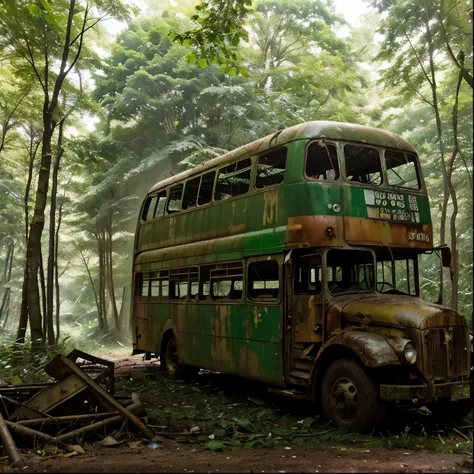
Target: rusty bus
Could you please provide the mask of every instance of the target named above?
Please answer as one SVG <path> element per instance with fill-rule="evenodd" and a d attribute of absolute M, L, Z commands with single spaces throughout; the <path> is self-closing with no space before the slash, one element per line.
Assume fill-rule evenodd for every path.
<path fill-rule="evenodd" d="M 314 401 L 340 427 L 364 431 L 380 423 L 390 402 L 427 404 L 433 412 L 460 419 L 469 411 L 472 386 L 470 336 L 465 318 L 448 307 L 420 299 L 419 255 L 434 251 L 428 197 L 416 151 L 404 139 L 390 132 L 353 124 L 313 121 L 284 129 L 157 183 L 148 191 L 139 216 L 134 245 L 132 319 L 134 353 L 144 352 L 147 357 L 159 357 L 170 377 L 190 378 L 201 367 L 264 382 L 273 391 Z M 444 265 L 449 265 L 448 248 L 442 249 Z"/>

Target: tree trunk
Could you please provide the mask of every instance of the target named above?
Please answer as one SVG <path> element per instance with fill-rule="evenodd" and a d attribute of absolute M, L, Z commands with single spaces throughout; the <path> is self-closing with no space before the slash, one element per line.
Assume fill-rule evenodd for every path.
<path fill-rule="evenodd" d="M 31 223 L 30 228 L 27 250 L 28 255 L 27 262 L 27 302 L 32 344 L 37 346 L 43 339 L 42 324 L 42 318 L 40 304 L 40 293 L 38 283 L 38 274 L 41 264 L 41 239 L 44 226 L 45 210 L 47 199 L 51 162 L 52 117 L 45 103 L 44 120 L 44 125 L 42 145 L 42 155 L 39 173 L 33 219 Z"/>
<path fill-rule="evenodd" d="M 3 286 L 9 285 L 11 277 L 13 259 L 14 251 L 14 243 L 13 238 L 8 246 L 5 264 L 3 278 Z M 8 306 L 10 295 L 11 290 L 9 286 L 7 286 L 4 292 L 0 309 L 0 322 L 3 320 L 2 326 L 4 327 L 5 325 L 6 314 L 8 313 Z"/>
<path fill-rule="evenodd" d="M 49 242 L 47 268 L 46 310 L 45 316 L 47 331 L 47 340 L 49 345 L 55 345 L 55 340 L 53 314 L 54 310 L 53 304 L 54 294 L 54 276 L 56 249 L 57 244 L 56 239 L 56 215 L 57 199 L 58 177 L 60 162 L 63 152 L 62 145 L 64 121 L 60 121 L 58 136 L 58 149 L 56 157 L 54 161 L 52 176 L 51 196 L 50 205 L 49 230 Z"/>
<path fill-rule="evenodd" d="M 97 308 L 98 320 L 98 324 L 100 329 L 103 329 L 103 323 L 101 315 L 101 305 L 100 303 L 98 294 L 89 268 L 88 262 L 89 261 L 85 259 L 84 255 L 81 250 L 79 250 L 80 254 L 88 275 L 90 283 L 93 290 L 95 300 Z"/>
<path fill-rule="evenodd" d="M 458 79 L 455 96 L 455 102 L 453 106 L 452 118 L 453 126 L 453 135 L 454 147 L 448 175 L 448 182 L 452 200 L 453 210 L 451 217 L 450 226 L 451 245 L 452 257 L 451 268 L 453 275 L 451 293 L 451 305 L 456 311 L 458 308 L 459 276 L 459 257 L 457 247 L 457 237 L 456 220 L 458 212 L 458 204 L 456 191 L 452 182 L 452 175 L 454 168 L 456 157 L 460 150 L 457 132 L 458 122 L 458 113 L 459 93 L 463 76 L 460 71 Z"/>
<path fill-rule="evenodd" d="M 33 127 L 30 127 L 29 161 L 28 172 L 28 176 L 24 196 L 25 235 L 25 241 L 26 247 L 28 246 L 29 234 L 29 212 L 28 208 L 29 198 L 33 174 L 33 167 L 36 155 L 41 142 L 41 139 L 34 145 L 34 132 Z M 20 344 L 24 343 L 28 321 L 27 290 L 28 255 L 28 251 L 25 252 L 25 262 L 24 275 L 22 287 L 22 297 L 20 315 L 17 333 L 16 342 Z"/>
<path fill-rule="evenodd" d="M 105 261 L 106 257 L 104 249 L 104 234 L 102 228 L 96 235 L 97 240 L 98 244 L 99 268 L 99 304 L 100 308 L 99 317 L 100 324 L 99 327 L 104 331 L 108 330 L 107 312 L 106 301 L 106 263 Z"/>
<path fill-rule="evenodd" d="M 41 297 L 40 299 L 42 307 L 42 315 L 40 311 L 40 315 L 42 316 L 42 337 L 43 343 L 46 341 L 47 327 L 48 320 L 45 318 L 47 301 L 46 300 L 46 288 L 45 281 L 44 264 L 42 252 L 41 248 L 40 256 L 41 260 L 40 261 L 39 275 L 40 281 Z"/>
<path fill-rule="evenodd" d="M 54 260 L 55 299 L 55 312 L 56 334 L 56 345 L 59 341 L 60 331 L 60 299 L 59 276 L 58 264 L 59 242 L 59 232 L 62 220 L 63 207 L 66 191 L 64 191 L 63 197 L 59 206 L 58 213 L 58 222 L 55 233 L 55 243 L 56 241 Z"/>
<path fill-rule="evenodd" d="M 107 226 L 107 230 L 104 235 L 106 243 L 107 261 L 107 283 L 110 301 L 111 301 L 112 314 L 113 318 L 113 324 L 116 329 L 120 331 L 120 323 L 118 315 L 118 311 L 115 296 L 114 284 L 113 279 L 113 271 L 112 248 L 112 218 L 110 206 L 108 210 Z"/>

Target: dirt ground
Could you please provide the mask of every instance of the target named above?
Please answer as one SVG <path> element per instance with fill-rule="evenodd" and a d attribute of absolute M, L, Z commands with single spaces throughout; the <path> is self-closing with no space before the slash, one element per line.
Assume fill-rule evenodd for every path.
<path fill-rule="evenodd" d="M 137 393 L 148 413 L 148 422 L 157 435 L 154 448 L 129 426 L 119 437 L 115 435 L 120 444 L 115 447 L 104 447 L 98 443 L 107 433 L 96 434 L 78 441 L 85 453 L 67 457 L 55 447 L 43 447 L 36 450 L 22 450 L 24 465 L 19 468 L 12 468 L 5 457 L 0 459 L 0 471 L 57 472 L 274 472 L 472 472 L 472 418 L 464 421 L 465 426 L 457 426 L 462 431 L 438 425 L 432 415 L 408 410 L 402 407 L 389 418 L 381 431 L 365 436 L 339 430 L 314 412 L 314 407 L 303 406 L 302 402 L 269 394 L 265 386 L 223 375 L 202 371 L 194 382 L 174 381 L 159 373 L 156 362 L 143 361 L 138 357 L 125 357 L 116 361 L 117 392 L 123 394 Z"/>
<path fill-rule="evenodd" d="M 372 450 L 344 448 L 320 449 L 298 447 L 274 449 L 252 449 L 233 452 L 211 452 L 196 448 L 180 447 L 173 443 L 166 443 L 157 449 L 151 449 L 146 446 L 132 449 L 127 446 L 113 448 L 85 446 L 86 454 L 68 458 L 43 458 L 32 455 L 26 458 L 26 467 L 20 471 L 57 473 L 62 472 L 200 472 L 303 472 L 307 473 L 330 472 L 452 472 L 472 472 L 472 457 L 469 453 L 461 454 L 434 453 L 429 451 L 415 451 L 380 449 Z"/>

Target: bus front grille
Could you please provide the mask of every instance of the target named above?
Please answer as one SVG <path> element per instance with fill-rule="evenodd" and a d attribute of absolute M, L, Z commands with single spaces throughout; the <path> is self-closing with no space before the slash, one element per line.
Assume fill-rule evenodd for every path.
<path fill-rule="evenodd" d="M 460 327 L 438 328 L 431 328 L 424 331 L 425 355 L 425 362 L 424 366 L 426 379 L 443 381 L 469 375 L 469 363 L 467 327 Z"/>

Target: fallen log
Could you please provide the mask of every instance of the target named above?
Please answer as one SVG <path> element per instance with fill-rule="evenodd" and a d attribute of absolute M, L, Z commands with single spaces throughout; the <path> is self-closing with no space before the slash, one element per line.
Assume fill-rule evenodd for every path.
<path fill-rule="evenodd" d="M 8 428 L 6 422 L 0 412 L 0 440 L 1 440 L 6 452 L 10 458 L 13 464 L 18 466 L 21 462 L 21 456 Z"/>

